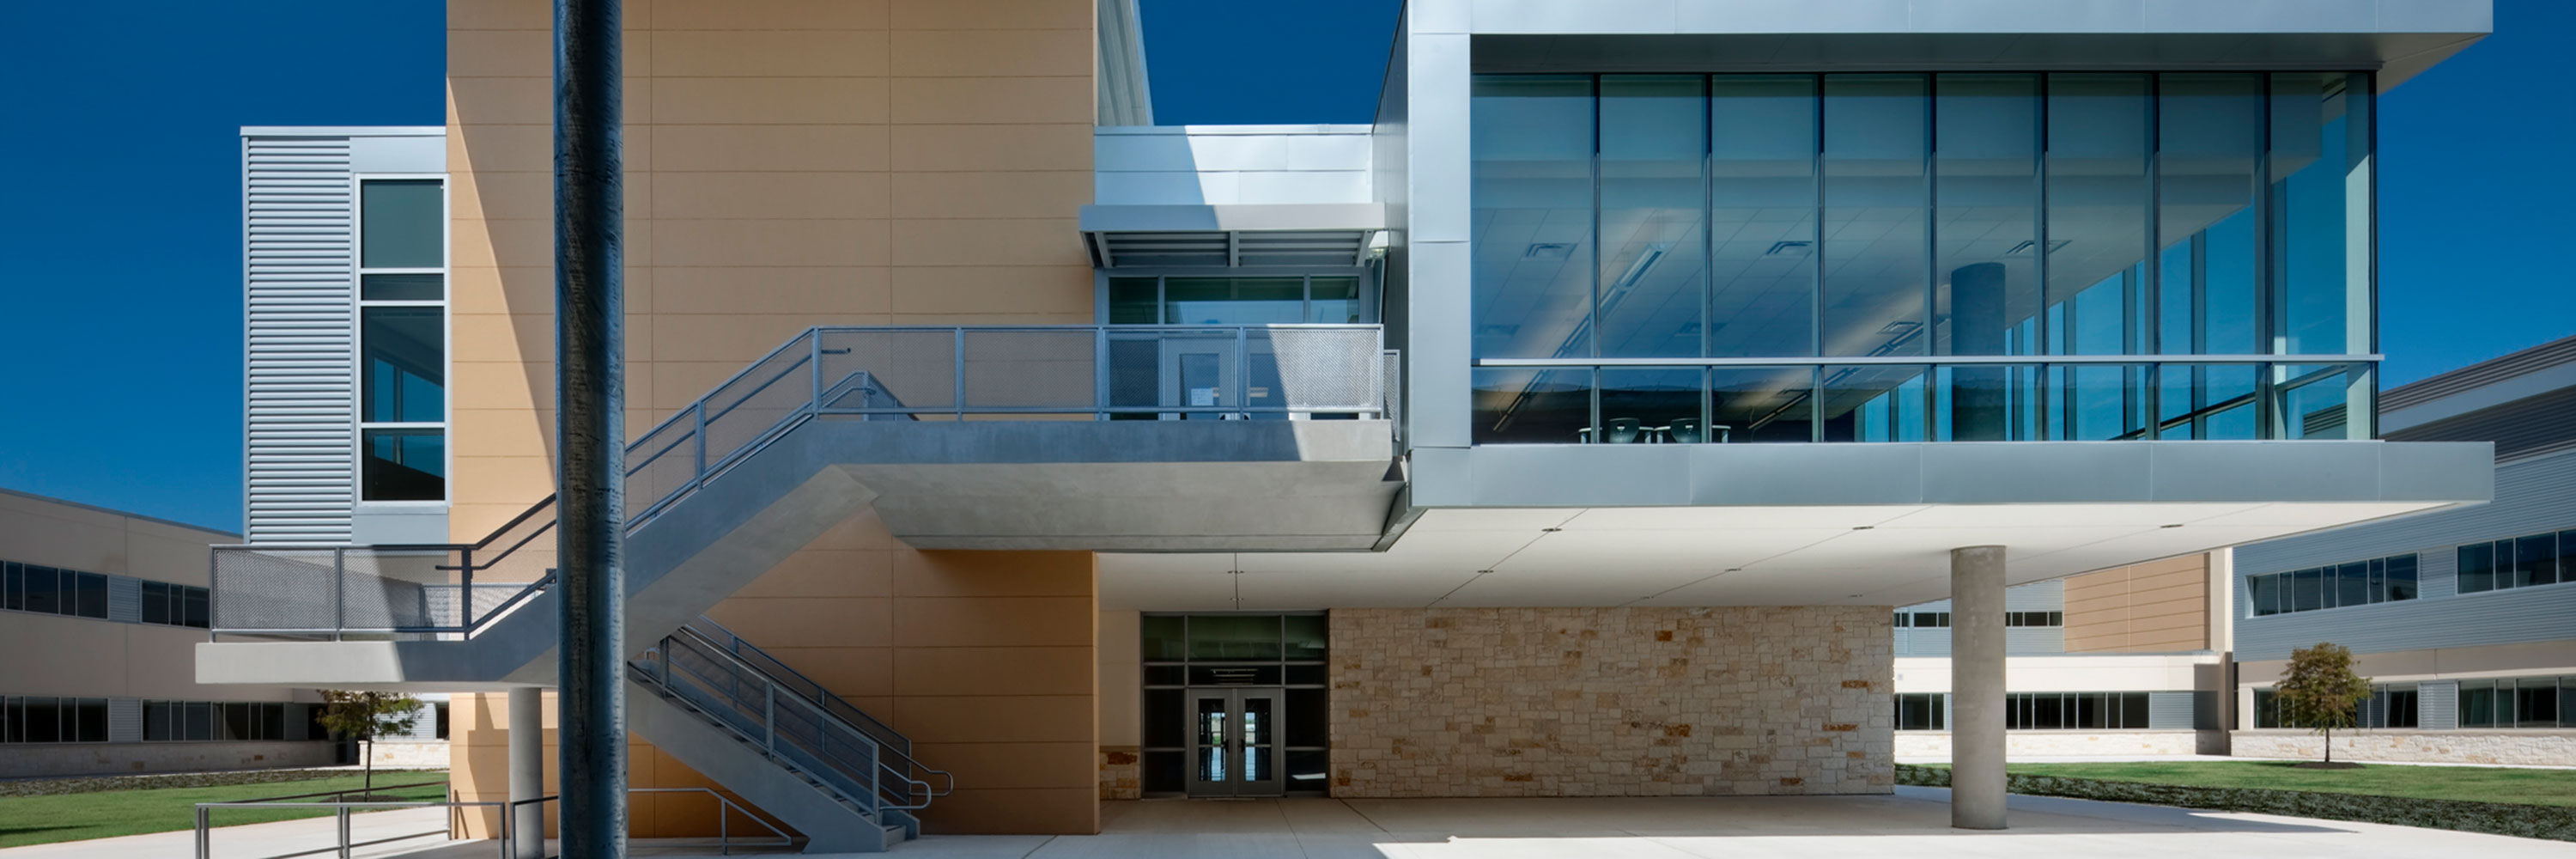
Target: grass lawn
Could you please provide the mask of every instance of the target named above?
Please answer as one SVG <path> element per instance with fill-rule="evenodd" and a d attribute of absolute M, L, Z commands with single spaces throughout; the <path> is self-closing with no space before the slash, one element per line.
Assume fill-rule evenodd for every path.
<path fill-rule="evenodd" d="M 0 798 L 0 848 L 190 829 L 194 826 L 194 805 L 200 802 L 242 801 L 360 787 L 363 778 L 354 774 L 312 780 L 210 787 L 149 789 Z M 434 782 L 433 786 L 377 792 L 417 800 L 445 800 L 447 772 L 412 772 L 377 773 L 377 786 Z M 213 811 L 212 824 L 225 826 L 331 815 L 329 809 L 220 809 Z"/>
<path fill-rule="evenodd" d="M 2179 761 L 2171 762 L 2039 763 L 2007 765 L 2012 774 L 2098 779 L 2199 787 L 2256 788 L 2356 794 L 2396 797 L 2561 806 L 2576 806 L 2576 771 L 2568 770 L 2366 764 L 2360 769 L 2338 770 L 2299 769 L 2288 761 Z"/>

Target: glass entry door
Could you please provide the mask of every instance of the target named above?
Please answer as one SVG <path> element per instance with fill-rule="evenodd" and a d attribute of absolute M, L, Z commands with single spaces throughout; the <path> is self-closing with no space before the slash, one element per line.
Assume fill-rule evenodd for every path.
<path fill-rule="evenodd" d="M 1276 796 L 1283 792 L 1279 768 L 1279 690 L 1196 689 L 1187 694 L 1192 729 L 1191 772 L 1187 790 L 1191 797 Z"/>
<path fill-rule="evenodd" d="M 1281 404 L 1281 384 L 1277 358 L 1267 337 L 1256 336 L 1249 342 L 1239 344 L 1231 331 L 1198 336 L 1181 333 L 1163 338 L 1161 403 L 1193 411 L 1170 413 L 1165 418 L 1199 420 L 1236 419 L 1245 408 L 1274 409 Z M 1274 419 L 1286 417 L 1274 411 L 1251 415 L 1256 419 Z"/>

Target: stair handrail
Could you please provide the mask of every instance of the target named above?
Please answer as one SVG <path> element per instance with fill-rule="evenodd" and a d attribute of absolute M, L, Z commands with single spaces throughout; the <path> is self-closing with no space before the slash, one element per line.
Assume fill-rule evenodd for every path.
<path fill-rule="evenodd" d="M 808 766 L 776 751 L 777 723 L 774 711 L 780 700 L 809 712 L 818 726 L 839 729 L 856 747 L 869 750 L 869 771 L 864 778 L 854 778 L 865 797 L 843 797 L 867 808 L 872 816 L 882 820 L 884 810 L 910 811 L 923 808 L 937 795 L 928 782 L 896 770 L 885 761 L 885 744 L 790 690 L 784 697 L 777 694 L 782 688 L 776 678 L 725 650 L 701 634 L 683 627 L 646 651 L 647 662 L 659 657 L 659 669 L 642 671 L 637 674 L 676 693 L 680 691 L 671 673 L 670 655 L 674 639 L 697 638 L 700 650 L 718 657 L 743 674 L 756 678 L 763 684 L 764 715 L 758 722 L 767 735 L 754 737 L 726 719 L 711 720 L 763 751 L 764 755 L 783 766 L 814 775 L 818 783 L 828 783 L 827 774 L 812 772 Z M 884 781 L 889 776 L 911 788 L 899 794 L 899 800 L 889 802 Z"/>
<path fill-rule="evenodd" d="M 718 652 L 734 665 L 789 693 L 799 703 L 809 706 L 821 717 L 869 739 L 878 749 L 877 755 L 883 772 L 904 780 L 926 792 L 929 797 L 944 796 L 953 791 L 954 775 L 922 764 L 910 754 L 909 739 L 816 684 L 814 690 L 824 697 L 813 697 L 784 682 L 779 675 L 744 658 L 741 652 L 728 647 L 728 643 L 690 625 L 685 624 L 673 632 L 673 637 L 685 635 Z M 759 655 L 763 660 L 777 665 L 796 680 L 810 684 L 814 682 L 728 631 L 727 638 Z M 944 777 L 949 784 L 943 789 L 936 789 L 926 780 L 912 775 L 915 771 Z M 831 703 L 838 703 L 851 714 L 865 720 L 865 726 L 832 711 Z M 869 728 L 870 724 L 901 743 L 902 749 Z"/>
<path fill-rule="evenodd" d="M 905 766 L 904 774 L 916 772 L 945 779 L 946 786 L 934 789 L 932 796 L 945 796 L 954 791 L 954 775 L 948 771 L 927 766 L 912 755 L 911 739 L 832 692 L 826 687 L 710 618 L 702 615 L 696 620 L 683 625 L 682 629 L 691 632 L 740 659 L 746 649 L 773 669 L 754 664 L 747 667 L 775 680 L 788 680 L 790 691 L 800 692 L 831 715 L 840 717 L 854 728 L 868 734 L 890 750 Z"/>

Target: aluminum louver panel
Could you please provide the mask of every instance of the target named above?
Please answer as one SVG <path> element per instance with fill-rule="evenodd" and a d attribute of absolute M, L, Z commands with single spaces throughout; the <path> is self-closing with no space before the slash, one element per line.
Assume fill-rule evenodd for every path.
<path fill-rule="evenodd" d="M 248 542 L 342 542 L 350 539 L 353 495 L 353 216 L 351 146 L 345 137 L 253 137 L 244 139 L 245 405 L 245 537 Z"/>

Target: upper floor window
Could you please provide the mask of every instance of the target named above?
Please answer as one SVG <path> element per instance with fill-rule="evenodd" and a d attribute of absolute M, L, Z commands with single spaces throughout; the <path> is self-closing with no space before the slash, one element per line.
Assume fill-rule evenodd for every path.
<path fill-rule="evenodd" d="M 0 563 L 0 607 L 13 610 L 101 619 L 108 618 L 108 578 L 102 574 L 10 561 Z"/>
<path fill-rule="evenodd" d="M 445 371 L 447 366 L 445 189 L 439 179 L 361 179 L 358 263 L 359 498 L 366 501 L 437 501 L 445 499 L 446 423 Z"/>
<path fill-rule="evenodd" d="M 2418 555 L 2408 554 L 2279 573 L 2247 576 L 2248 590 L 2253 615 L 2258 616 L 2336 608 L 2415 599 L 2418 593 Z"/>
<path fill-rule="evenodd" d="M 1473 396 L 1477 443 L 2363 438 L 2371 420 L 2371 77 L 2365 73 L 1989 73 L 1789 75 L 1480 75 L 1471 83 Z"/>
<path fill-rule="evenodd" d="M 2569 530 L 2458 546 L 2457 591 L 2463 593 L 2571 582 L 2576 582 L 2576 530 Z"/>

